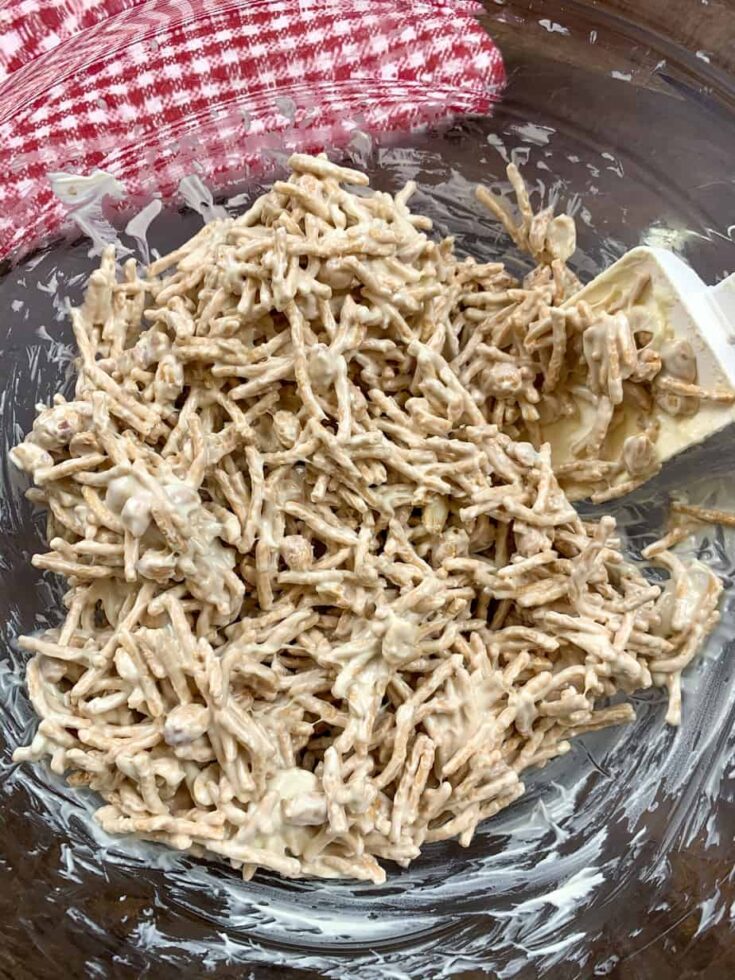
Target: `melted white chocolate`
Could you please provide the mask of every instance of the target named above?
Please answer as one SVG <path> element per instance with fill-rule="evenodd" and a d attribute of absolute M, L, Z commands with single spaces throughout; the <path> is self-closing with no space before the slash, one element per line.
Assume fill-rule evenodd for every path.
<path fill-rule="evenodd" d="M 632 385 L 643 388 L 664 368 L 685 385 L 692 369 L 688 352 L 654 324 L 645 356 L 634 337 L 651 319 L 645 311 L 561 307 L 578 285 L 564 264 L 575 244 L 572 219 L 533 212 L 519 173 L 509 168 L 519 198 L 519 222 L 485 191 L 479 194 L 539 264 L 521 285 L 500 265 L 455 257 L 451 242 L 429 239 L 429 220 L 408 210 L 411 185 L 397 194 L 352 195 L 341 184 L 367 180 L 320 157 L 293 156 L 292 173 L 240 218 L 214 221 L 180 249 L 155 261 L 144 281 L 130 262 L 118 273 L 110 250 L 72 321 L 81 356 L 75 401 L 58 396 L 11 458 L 37 481 L 33 499 L 47 506 L 50 550 L 32 563 L 69 579 L 64 625 L 20 641 L 34 656 L 26 670 L 30 698 L 42 722 L 30 745 L 15 751 L 17 761 L 50 758 L 51 769 L 95 790 L 106 801 L 95 817 L 107 832 L 136 834 L 227 860 L 249 877 L 260 866 L 291 876 L 351 877 L 382 882 L 381 858 L 407 865 L 431 841 L 455 838 L 468 845 L 478 825 L 523 794 L 522 772 L 568 751 L 571 736 L 633 718 L 631 705 L 598 706 L 598 699 L 658 683 L 669 689 L 669 720 L 678 723 L 680 674 L 717 618 L 718 581 L 701 568 L 689 569 L 663 552 L 672 579 L 664 594 L 623 559 L 612 518 L 583 523 L 560 486 L 536 425 L 576 398 L 595 407 L 595 431 L 575 433 L 592 452 L 610 441 L 609 425 Z M 629 473 L 645 476 L 654 459 L 654 430 L 629 432 L 620 424 L 613 430 Z M 660 389 L 661 398 L 691 398 L 689 389 Z M 567 377 L 574 357 L 586 368 L 581 377 Z"/>

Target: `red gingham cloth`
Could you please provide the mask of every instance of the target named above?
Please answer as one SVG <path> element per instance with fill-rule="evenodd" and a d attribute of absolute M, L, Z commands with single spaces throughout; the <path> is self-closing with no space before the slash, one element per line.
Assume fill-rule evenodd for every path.
<path fill-rule="evenodd" d="M 129 198 L 175 195 L 180 178 L 195 171 L 214 187 L 258 168 L 267 152 L 297 148 L 312 150 L 346 145 L 358 130 L 369 134 L 414 128 L 448 115 L 489 112 L 505 81 L 501 54 L 475 18 L 483 8 L 473 0 L 9 0 L 0 2 L 0 257 L 18 252 L 61 229 L 68 209 L 53 195 L 47 175 L 61 170 L 86 175 L 99 168 L 118 178 Z"/>

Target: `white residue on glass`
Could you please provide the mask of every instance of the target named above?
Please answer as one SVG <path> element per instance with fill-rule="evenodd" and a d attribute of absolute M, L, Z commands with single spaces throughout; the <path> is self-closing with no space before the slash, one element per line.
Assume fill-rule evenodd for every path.
<path fill-rule="evenodd" d="M 133 238 L 138 246 L 142 260 L 147 265 L 150 261 L 150 254 L 147 236 L 151 224 L 161 211 L 163 206 L 160 199 L 155 198 L 146 205 L 132 218 L 128 222 L 125 228 L 125 234 Z"/>
<path fill-rule="evenodd" d="M 537 22 L 550 33 L 558 33 L 564 35 L 569 35 L 570 33 L 569 29 L 563 25 L 549 19 L 542 19 Z"/>
<path fill-rule="evenodd" d="M 104 214 L 103 207 L 107 199 L 120 201 L 125 195 L 125 187 L 110 173 L 97 169 L 87 176 L 83 176 L 62 172 L 49 173 L 48 178 L 54 195 L 67 206 L 67 215 L 93 243 L 91 254 L 100 254 L 106 245 L 114 243 L 120 248 L 115 229 Z"/>
<path fill-rule="evenodd" d="M 227 218 L 227 211 L 223 206 L 214 204 L 212 192 L 198 175 L 192 174 L 181 179 L 178 186 L 179 191 L 186 205 L 200 214 L 205 223 L 217 219 Z"/>
<path fill-rule="evenodd" d="M 513 133 L 518 135 L 524 142 L 528 142 L 538 146 L 547 145 L 556 131 L 554 127 L 536 124 L 531 122 L 520 124 L 514 124 L 510 127 Z"/>

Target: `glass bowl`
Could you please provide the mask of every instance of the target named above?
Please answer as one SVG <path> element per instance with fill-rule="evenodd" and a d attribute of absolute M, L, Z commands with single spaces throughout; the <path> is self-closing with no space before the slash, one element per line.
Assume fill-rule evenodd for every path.
<path fill-rule="evenodd" d="M 93 263 L 89 240 L 66 236 L 4 265 L 0 284 L 3 422 L 0 575 L 3 766 L 0 910 L 4 925 L 0 974 L 17 978 L 76 977 L 412 977 L 590 978 L 725 977 L 734 974 L 732 843 L 735 821 L 733 638 L 733 531 L 707 528 L 692 546 L 725 580 L 722 620 L 685 680 L 683 724 L 667 729 L 659 691 L 636 696 L 637 722 L 580 739 L 570 754 L 529 777 L 527 796 L 483 826 L 467 850 L 453 843 L 432 846 L 407 870 L 390 867 L 386 885 L 287 881 L 263 872 L 246 884 L 227 868 L 177 855 L 157 846 L 108 837 L 89 819 L 96 801 L 39 767 L 13 767 L 9 753 L 34 730 L 15 637 L 58 620 L 60 584 L 32 569 L 28 559 L 41 546 L 42 524 L 22 495 L 26 484 L 7 462 L 7 451 L 30 426 L 36 402 L 47 401 L 74 369 L 64 298 L 76 301 Z M 478 19 L 503 50 L 509 84 L 495 111 L 373 140 L 365 134 L 338 148 L 369 171 L 375 186 L 394 189 L 410 177 L 420 185 L 415 206 L 433 217 L 438 232 L 456 234 L 459 250 L 522 265 L 495 225 L 473 205 L 472 188 L 481 181 L 503 192 L 506 160 L 520 164 L 537 200 L 576 216 L 580 247 L 572 263 L 585 279 L 638 243 L 667 245 L 712 283 L 735 266 L 735 208 L 732 50 L 732 12 L 714 0 L 648 3 L 633 17 L 630 3 L 510 2 L 488 2 Z M 694 502 L 733 507 L 735 451 L 727 433 L 672 463 L 657 481 L 612 508 L 634 553 L 662 527 L 668 491 L 683 488 Z M 234 164 L 197 174 L 211 188 L 217 204 L 236 212 L 269 176 Z M 150 225 L 147 244 L 162 251 L 188 238 L 201 224 L 201 215 L 175 198 Z M 117 51 L 166 30 L 145 3 L 128 8 Z M 5 90 L 18 99 L 43 76 L 43 56 L 10 77 Z M 63 63 L 70 78 L 94 61 L 98 34 L 91 27 L 84 47 Z M 156 8 L 183 20 L 239 5 L 211 2 L 202 13 L 178 3 Z M 212 99 L 206 106 L 209 119 L 244 109 Z M 276 140 L 259 153 L 277 168 L 284 147 Z M 152 196 L 142 179 L 133 211 Z M 199 110 L 187 122 L 193 135 L 204 124 Z M 130 216 L 123 208 L 109 217 L 122 227 Z M 133 252 L 135 237 L 122 239 Z"/>

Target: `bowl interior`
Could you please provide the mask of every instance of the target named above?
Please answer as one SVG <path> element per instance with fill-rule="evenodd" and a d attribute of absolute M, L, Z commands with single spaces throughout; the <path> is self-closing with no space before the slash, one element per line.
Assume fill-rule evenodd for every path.
<path fill-rule="evenodd" d="M 732 660 L 734 532 L 707 528 L 693 547 L 725 580 L 722 621 L 685 679 L 683 726 L 668 730 L 659 692 L 636 696 L 637 723 L 578 740 L 570 754 L 529 777 L 526 797 L 484 826 L 466 851 L 455 844 L 432 845 L 408 871 L 390 867 L 386 886 L 291 882 L 263 873 L 246 885 L 226 869 L 177 855 L 157 846 L 107 838 L 89 819 L 96 802 L 39 767 L 11 767 L 8 754 L 33 728 L 15 636 L 58 621 L 60 585 L 32 568 L 28 559 L 41 546 L 42 524 L 22 495 L 25 484 L 7 463 L 7 451 L 30 426 L 35 405 L 73 380 L 73 356 L 65 300 L 77 301 L 93 263 L 87 239 L 54 244 L 7 270 L 0 280 L 3 427 L 0 449 L 0 682 L 5 756 L 2 785 L 5 847 L 0 866 L 15 882 L 0 898 L 8 934 L 0 961 L 17 976 L 41 977 L 62 961 L 73 976 L 115 976 L 233 975 L 234 964 L 251 964 L 257 976 L 402 976 L 584 976 L 613 974 L 623 957 L 629 976 L 656 976 L 676 960 L 676 946 L 717 926 L 728 903 L 734 781 L 727 771 L 735 712 Z M 506 193 L 505 162 L 519 164 L 536 199 L 576 217 L 580 248 L 572 263 L 585 280 L 637 243 L 666 245 L 684 257 L 711 283 L 734 266 L 735 186 L 730 173 L 735 153 L 731 83 L 694 55 L 621 19 L 578 5 L 548 3 L 540 20 L 522 5 L 489 4 L 484 23 L 503 45 L 510 84 L 493 117 L 465 119 L 424 133 L 356 143 L 350 152 L 379 188 L 396 189 L 409 178 L 420 186 L 412 207 L 433 217 L 437 234 L 454 234 L 460 251 L 523 268 L 523 261 L 472 199 L 476 182 Z M 667 494 L 674 486 L 699 503 L 734 506 L 734 451 L 726 434 L 674 462 L 656 482 L 613 508 L 633 552 L 655 536 L 665 517 Z M 148 229 L 148 246 L 162 252 L 193 235 L 203 220 L 197 210 L 165 208 Z M 259 190 L 244 180 L 238 188 L 213 189 L 218 201 L 234 213 Z M 136 240 L 120 235 L 133 254 Z"/>

